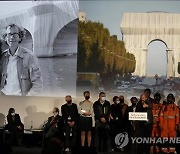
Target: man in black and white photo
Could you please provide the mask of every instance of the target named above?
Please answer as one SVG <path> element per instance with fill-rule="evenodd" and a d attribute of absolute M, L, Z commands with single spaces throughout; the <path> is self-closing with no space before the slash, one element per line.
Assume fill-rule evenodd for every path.
<path fill-rule="evenodd" d="M 24 28 L 19 27 L 15 24 L 11 24 L 6 27 L 5 34 L 3 35 L 3 39 L 5 40 L 8 45 L 8 49 L 4 51 L 3 50 L 1 62 L 2 66 L 1 65 L 2 70 L 1 87 L 1 94 L 4 95 L 14 95 L 25 96 L 25 95 L 29 96 L 38 95 L 42 90 L 42 82 L 41 73 L 37 57 L 33 54 L 33 52 L 27 49 L 22 47 L 19 45 L 22 41 L 25 35 L 26 30 L 25 32 Z"/>

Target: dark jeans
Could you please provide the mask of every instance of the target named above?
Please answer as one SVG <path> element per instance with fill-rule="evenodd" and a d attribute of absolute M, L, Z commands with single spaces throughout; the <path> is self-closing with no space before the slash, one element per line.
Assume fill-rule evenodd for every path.
<path fill-rule="evenodd" d="M 105 148 L 107 150 L 104 152 L 109 152 L 111 151 L 110 136 L 110 127 L 108 123 L 101 123 L 101 122 L 97 120 L 95 124 L 95 139 L 94 137 L 95 142 L 94 140 L 95 146 L 97 151 L 104 151 Z"/>
<path fill-rule="evenodd" d="M 75 125 L 72 127 L 68 126 L 70 125 L 65 125 L 64 129 L 64 133 L 65 145 L 66 148 L 75 148 L 76 143 L 77 131 L 77 126 Z"/>
<path fill-rule="evenodd" d="M 143 137 L 141 138 L 146 137 L 151 137 L 152 127 L 152 125 L 147 123 L 143 123 L 145 124 L 140 124 L 138 127 L 138 132 L 137 130 L 138 137 Z M 137 145 L 137 154 L 149 154 L 150 152 L 150 148 L 151 144 L 143 143 L 141 143 Z"/>
<path fill-rule="evenodd" d="M 116 148 L 115 139 L 116 135 L 119 133 L 118 128 L 118 123 L 115 121 L 111 121 L 110 124 L 110 133 L 112 148 L 115 149 Z"/>
<path fill-rule="evenodd" d="M 61 142 L 63 140 L 62 133 L 63 132 L 59 132 L 61 131 L 57 129 L 59 128 L 56 128 L 50 127 L 46 133 L 44 135 L 44 146 L 46 146 L 50 144 L 51 140 L 51 139 L 56 138 L 60 140 Z"/>

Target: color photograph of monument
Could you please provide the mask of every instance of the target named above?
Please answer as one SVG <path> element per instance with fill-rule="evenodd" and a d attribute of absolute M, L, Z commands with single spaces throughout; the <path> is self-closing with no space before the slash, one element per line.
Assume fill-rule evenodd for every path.
<path fill-rule="evenodd" d="M 179 48 L 180 40 L 179 28 L 180 24 L 179 20 L 180 16 L 179 7 L 176 1 L 110 1 L 112 2 L 104 1 L 80 1 L 79 25 L 78 48 L 78 75 L 77 84 L 79 92 L 84 88 L 94 89 L 97 91 L 107 91 L 113 94 L 119 93 L 124 93 L 128 96 L 132 94 L 141 92 L 144 88 L 150 88 L 154 93 L 159 91 L 165 96 L 169 90 L 176 95 L 179 95 L 180 89 L 179 72 L 180 52 Z"/>

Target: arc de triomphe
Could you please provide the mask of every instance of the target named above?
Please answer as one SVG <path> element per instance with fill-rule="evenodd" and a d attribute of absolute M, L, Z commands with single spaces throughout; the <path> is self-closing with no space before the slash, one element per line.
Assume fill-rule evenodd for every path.
<path fill-rule="evenodd" d="M 180 77 L 178 73 L 178 62 L 180 62 L 180 14 L 167 13 L 161 12 L 152 12 L 148 13 L 124 13 L 120 26 L 123 37 L 127 51 L 134 54 L 136 59 L 136 66 L 135 70 L 134 75 L 142 76 L 146 76 L 146 60 L 148 47 L 149 43 L 153 41 L 154 40 L 160 40 L 166 44 L 167 48 L 167 77 Z M 161 61 L 161 57 L 159 57 L 160 62 Z"/>

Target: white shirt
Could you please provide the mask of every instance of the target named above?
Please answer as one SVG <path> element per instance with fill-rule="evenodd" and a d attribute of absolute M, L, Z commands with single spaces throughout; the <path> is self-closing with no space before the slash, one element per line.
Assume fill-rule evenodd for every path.
<path fill-rule="evenodd" d="M 93 115 L 93 103 L 90 101 L 85 100 L 81 102 L 80 103 L 78 109 L 78 111 L 81 116 L 88 117 L 92 117 Z M 85 112 L 89 112 L 92 114 L 88 116 L 84 116 L 83 113 Z"/>
<path fill-rule="evenodd" d="M 9 57 L 9 61 L 7 65 L 7 74 L 6 83 L 3 89 L 2 88 L 2 92 L 6 95 L 22 95 L 21 92 L 21 90 L 19 81 L 18 77 L 17 64 L 18 57 L 16 56 L 18 55 L 19 47 L 18 47 L 14 55 L 12 56 L 8 50 Z"/>

